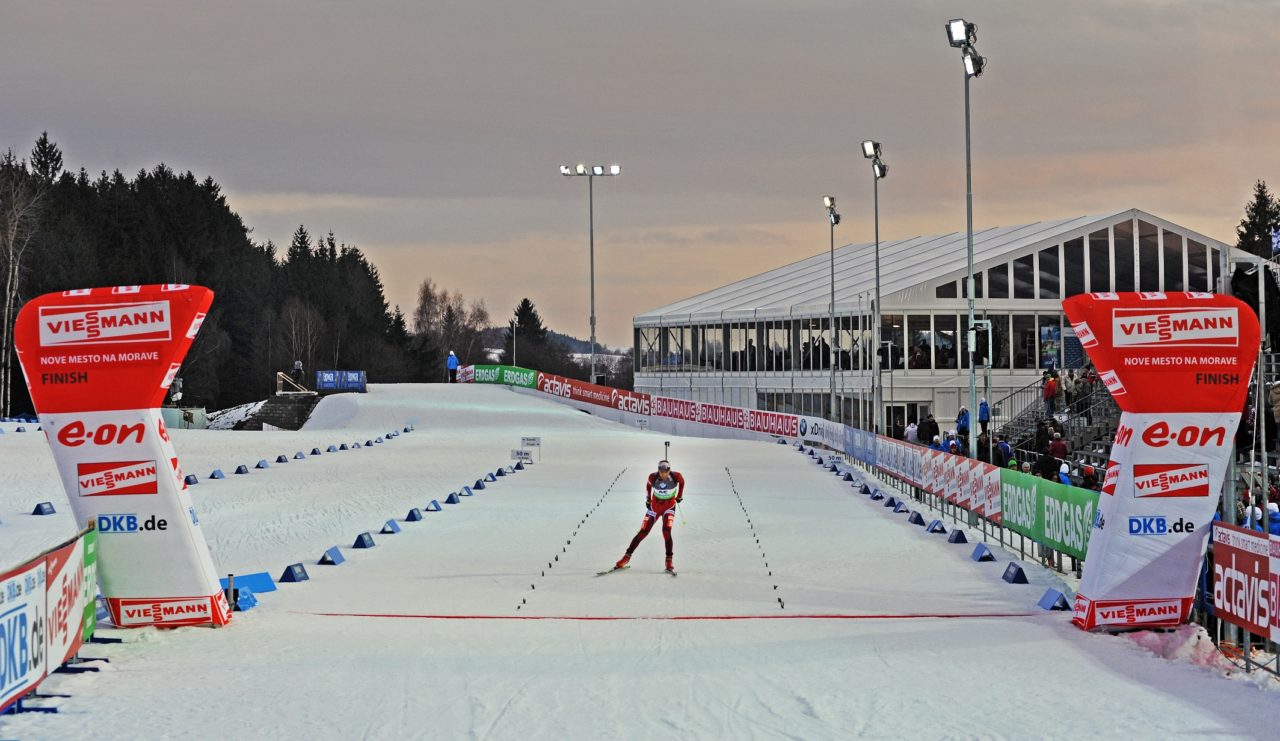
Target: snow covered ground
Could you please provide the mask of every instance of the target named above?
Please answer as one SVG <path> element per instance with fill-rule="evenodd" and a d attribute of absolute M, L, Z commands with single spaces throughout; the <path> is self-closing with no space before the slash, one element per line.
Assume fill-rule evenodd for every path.
<path fill-rule="evenodd" d="M 967 558 L 970 549 L 921 532 L 787 447 L 754 442 L 665 437 L 601 421 L 578 411 L 493 386 L 371 386 L 371 394 L 327 397 L 301 432 L 171 431 L 185 470 L 202 478 L 192 492 L 216 562 L 223 572 L 281 571 L 288 562 L 304 561 L 312 580 L 281 586 L 225 629 L 109 631 L 127 642 L 86 647 L 84 654 L 112 659 L 102 673 L 50 678 L 43 690 L 63 694 L 57 715 L 3 716 L 0 738 L 170 738 L 219 735 L 259 738 L 554 738 L 1141 737 L 1198 734 L 1271 738 L 1279 694 L 1188 661 L 1167 661 L 1131 640 L 1079 633 L 1064 613 L 1043 613 L 1034 606 L 1051 577 L 1030 566 L 1031 586 L 1000 581 L 1005 562 L 978 564 Z M 0 435 L 0 563 L 14 563 L 74 528 L 41 434 Z M 669 438 L 673 463 L 689 480 L 684 524 L 675 526 L 677 578 L 662 574 L 662 534 L 655 528 L 627 571 L 596 577 L 619 557 L 641 521 L 643 482 Z M 377 535 L 382 522 L 447 494 L 506 463 L 522 436 L 542 436 L 542 461 L 392 535 Z M 417 430 L 376 445 L 232 476 L 236 464 L 370 438 L 407 425 Z M 349 560 L 338 568 L 314 565 L 322 550 L 338 543 Z M 26 514 L 37 501 L 53 499 L 61 514 L 43 519 Z M 376 533 L 371 551 L 346 548 L 364 529 Z M 228 472 L 225 481 L 206 480 L 213 467 Z"/>

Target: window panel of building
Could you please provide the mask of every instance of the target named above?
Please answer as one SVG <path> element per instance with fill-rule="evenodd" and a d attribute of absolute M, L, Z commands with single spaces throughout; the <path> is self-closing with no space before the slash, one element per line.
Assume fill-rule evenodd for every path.
<path fill-rule="evenodd" d="M 660 338 L 660 329 L 655 327 L 642 327 L 637 330 L 637 348 L 641 369 L 655 369 L 659 366 L 660 356 L 659 342 Z"/>
<path fill-rule="evenodd" d="M 912 314 L 907 317 L 908 346 L 906 350 L 907 358 L 906 364 L 909 369 L 932 369 L 932 362 L 930 349 L 932 334 L 929 315 Z"/>
<path fill-rule="evenodd" d="M 1009 264 L 1002 264 L 986 270 L 987 278 L 988 298 L 995 299 L 1005 299 L 1009 298 Z"/>
<path fill-rule="evenodd" d="M 1185 290 L 1184 274 L 1185 266 L 1182 238 L 1180 234 L 1164 230 L 1162 236 L 1163 244 L 1162 248 L 1164 279 L 1162 289 L 1168 291 L 1180 291 Z"/>
<path fill-rule="evenodd" d="M 1114 291 L 1135 291 L 1135 278 L 1134 237 L 1131 219 L 1115 224 L 1113 228 L 1114 238 Z"/>
<path fill-rule="evenodd" d="M 1039 360 L 1038 367 L 1043 368 L 1057 368 L 1061 366 L 1061 354 L 1062 350 L 1061 333 L 1061 320 L 1059 316 L 1042 315 L 1038 316 L 1038 337 L 1039 343 L 1038 356 Z"/>
<path fill-rule="evenodd" d="M 1036 333 L 1037 333 L 1036 319 L 1035 315 L 1021 314 L 1013 314 L 1012 319 L 1012 345 L 1013 365 L 1014 369 L 1032 369 L 1037 367 Z"/>
<path fill-rule="evenodd" d="M 701 328 L 701 347 L 699 361 L 699 367 L 710 370 L 723 370 L 723 327 L 719 325 L 708 325 Z"/>
<path fill-rule="evenodd" d="M 1187 239 L 1187 246 L 1188 274 L 1187 291 L 1210 291 L 1215 289 L 1210 287 L 1206 245 Z"/>
<path fill-rule="evenodd" d="M 975 293 L 975 298 L 980 299 L 984 297 L 984 274 L 980 271 L 976 271 L 974 275 Z M 960 279 L 962 298 L 968 298 L 967 282 L 967 276 Z"/>
<path fill-rule="evenodd" d="M 1218 250 L 1210 248 L 1209 253 L 1208 264 L 1209 268 L 1210 290 L 1216 292 L 1221 281 L 1222 275 L 1221 276 L 1222 267 L 1220 262 L 1221 256 Z"/>
<path fill-rule="evenodd" d="M 1039 251 L 1038 260 L 1039 288 L 1039 299 L 1060 299 L 1059 260 L 1059 247 L 1055 245 Z"/>
<path fill-rule="evenodd" d="M 1035 273 L 1033 255 L 1025 255 L 1014 260 L 1012 264 L 1013 270 L 1013 298 L 1018 299 L 1034 299 L 1036 296 L 1034 283 Z"/>
<path fill-rule="evenodd" d="M 936 314 L 933 319 L 935 328 L 933 339 L 935 362 L 935 367 L 939 369 L 958 369 L 958 357 L 959 351 L 957 329 L 957 317 L 953 314 Z"/>
<path fill-rule="evenodd" d="M 957 298 L 958 294 L 957 283 L 953 281 L 951 282 L 942 284 L 936 287 L 935 292 L 935 298 Z"/>
<path fill-rule="evenodd" d="M 1160 291 L 1163 282 L 1160 276 L 1161 249 L 1159 243 L 1159 232 L 1157 227 L 1144 221 L 1138 221 L 1139 276 L 1139 291 Z"/>
<path fill-rule="evenodd" d="M 1089 284 L 1088 291 L 1093 292 L 1107 292 L 1112 290 L 1110 276 L 1110 247 L 1108 230 L 1100 230 L 1091 234 L 1089 238 Z"/>
<path fill-rule="evenodd" d="M 900 369 L 905 365 L 904 350 L 904 317 L 900 314 L 882 314 L 881 342 L 884 349 L 881 357 L 882 368 Z"/>
<path fill-rule="evenodd" d="M 838 369 L 847 371 L 855 367 L 855 359 L 857 350 L 854 330 L 856 317 L 850 316 L 837 317 L 839 328 L 838 354 L 839 364 Z"/>
<path fill-rule="evenodd" d="M 991 358 L 992 368 L 1006 369 L 1010 367 L 1009 320 L 1008 314 L 989 314 L 984 317 L 992 321 L 991 335 L 992 353 Z"/>
<path fill-rule="evenodd" d="M 1064 298 L 1086 292 L 1085 271 L 1085 250 L 1083 237 L 1064 242 L 1063 251 Z"/>

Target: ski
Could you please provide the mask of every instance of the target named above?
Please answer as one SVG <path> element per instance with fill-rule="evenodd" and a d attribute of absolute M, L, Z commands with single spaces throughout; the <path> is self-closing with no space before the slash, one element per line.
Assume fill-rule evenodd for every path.
<path fill-rule="evenodd" d="M 665 573 L 669 574 L 673 577 L 677 577 L 677 572 L 673 569 L 666 569 Z"/>
<path fill-rule="evenodd" d="M 616 567 L 612 568 L 602 571 L 596 573 L 597 577 L 613 573 L 619 571 L 624 570 L 629 568 L 629 566 L 624 566 L 622 567 Z"/>

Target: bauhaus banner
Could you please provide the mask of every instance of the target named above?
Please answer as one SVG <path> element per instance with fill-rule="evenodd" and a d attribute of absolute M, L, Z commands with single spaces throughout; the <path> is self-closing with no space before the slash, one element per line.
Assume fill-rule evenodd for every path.
<path fill-rule="evenodd" d="M 1250 309 L 1233 297 L 1209 293 L 1100 293 L 1080 295 L 1064 300 L 1064 311 L 1122 413 L 1088 546 L 1088 556 L 1075 606 L 1074 621 L 1085 630 L 1110 627 L 1177 625 L 1187 620 L 1207 541 L 1259 347 L 1259 325 Z"/>
<path fill-rule="evenodd" d="M 172 443 L 158 410 L 211 305 L 213 294 L 207 288 L 182 285 L 148 285 L 75 290 L 41 296 L 24 305 L 15 328 L 17 354 L 76 519 L 96 523 L 100 584 L 116 626 L 225 624 L 230 615 Z"/>

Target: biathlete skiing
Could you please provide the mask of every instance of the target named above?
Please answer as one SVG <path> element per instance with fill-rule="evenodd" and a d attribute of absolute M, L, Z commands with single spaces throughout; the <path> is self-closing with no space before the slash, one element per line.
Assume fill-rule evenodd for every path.
<path fill-rule="evenodd" d="M 624 555 L 616 564 L 613 570 L 627 569 L 632 555 L 638 546 L 650 532 L 658 519 L 662 519 L 662 530 L 665 543 L 666 559 L 666 571 L 674 576 L 672 528 L 674 523 L 676 506 L 682 502 L 685 480 L 679 472 L 672 470 L 670 462 L 664 459 L 658 463 L 658 471 L 649 474 L 646 486 L 646 513 L 640 530 L 633 538 Z"/>

